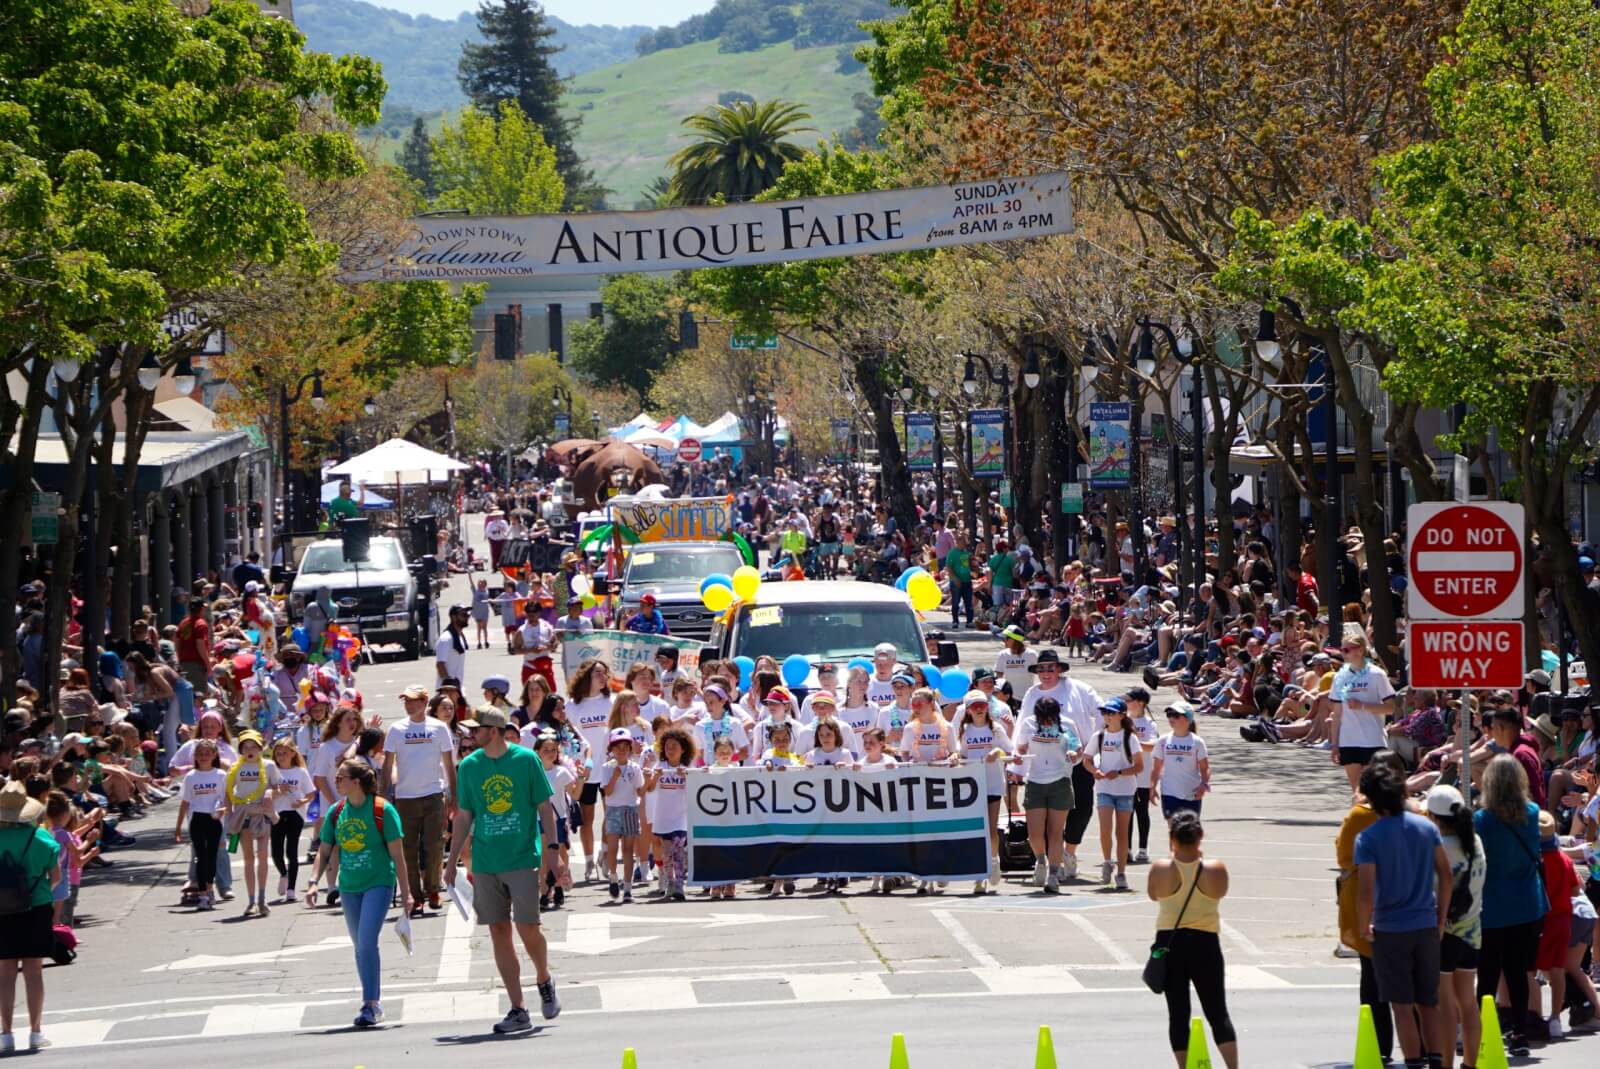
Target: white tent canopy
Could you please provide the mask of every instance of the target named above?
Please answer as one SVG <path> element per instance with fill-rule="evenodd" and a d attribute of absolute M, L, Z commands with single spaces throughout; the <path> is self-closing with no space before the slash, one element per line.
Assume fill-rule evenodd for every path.
<path fill-rule="evenodd" d="M 469 465 L 411 442 L 396 437 L 330 469 L 329 474 L 345 476 L 353 481 L 372 484 L 415 485 L 447 481 L 452 472 L 468 469 Z"/>
<path fill-rule="evenodd" d="M 671 449 L 676 447 L 676 440 L 651 426 L 637 428 L 622 438 L 623 442 L 638 447 L 651 446 L 664 449 Z"/>

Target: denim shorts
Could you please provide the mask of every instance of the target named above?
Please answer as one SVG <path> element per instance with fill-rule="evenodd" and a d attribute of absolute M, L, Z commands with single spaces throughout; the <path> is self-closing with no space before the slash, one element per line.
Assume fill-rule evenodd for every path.
<path fill-rule="evenodd" d="M 1095 799 L 1096 808 L 1110 808 L 1120 812 L 1131 812 L 1134 804 L 1134 795 L 1117 795 L 1100 792 L 1096 792 Z"/>
<path fill-rule="evenodd" d="M 606 808 L 603 828 L 605 835 L 636 836 L 640 834 L 639 806 L 617 806 Z"/>

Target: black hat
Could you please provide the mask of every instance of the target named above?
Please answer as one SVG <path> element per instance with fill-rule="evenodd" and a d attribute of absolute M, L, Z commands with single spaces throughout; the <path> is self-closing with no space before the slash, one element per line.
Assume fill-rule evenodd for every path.
<path fill-rule="evenodd" d="M 1069 666 L 1060 660 L 1058 653 L 1053 649 L 1045 649 L 1039 653 L 1036 662 L 1028 667 L 1029 673 L 1036 673 L 1039 667 L 1046 665 L 1053 665 L 1064 671 L 1069 670 Z"/>

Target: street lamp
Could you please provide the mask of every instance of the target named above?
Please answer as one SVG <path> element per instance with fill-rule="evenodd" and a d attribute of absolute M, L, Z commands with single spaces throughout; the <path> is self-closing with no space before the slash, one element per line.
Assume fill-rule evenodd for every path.
<path fill-rule="evenodd" d="M 293 541 L 295 526 L 295 504 L 292 490 L 290 452 L 289 407 L 299 401 L 308 382 L 312 385 L 311 406 L 320 412 L 326 403 L 320 369 L 302 375 L 296 382 L 292 396 L 288 384 L 280 384 L 279 404 L 280 453 L 282 460 L 282 477 L 284 508 L 284 548 L 283 561 L 286 569 L 294 566 Z"/>
<path fill-rule="evenodd" d="M 159 364 L 152 353 L 147 352 L 136 372 L 137 382 L 142 389 L 153 392 L 159 384 L 161 377 L 161 372 Z"/>
<path fill-rule="evenodd" d="M 69 384 L 76 380 L 81 370 L 81 365 L 75 358 L 67 356 L 56 358 L 51 362 L 55 376 L 60 383 Z"/>
<path fill-rule="evenodd" d="M 180 360 L 174 372 L 173 381 L 175 387 L 181 395 L 191 394 L 197 384 L 190 356 L 184 356 Z"/>
<path fill-rule="evenodd" d="M 370 417 L 376 414 L 377 408 L 375 400 L 370 396 L 365 398 L 362 406 L 364 414 Z"/>
<path fill-rule="evenodd" d="M 1275 365 L 1281 352 L 1281 347 L 1276 330 L 1275 313 L 1264 307 L 1259 314 L 1258 329 L 1254 342 L 1255 352 L 1267 365 Z"/>

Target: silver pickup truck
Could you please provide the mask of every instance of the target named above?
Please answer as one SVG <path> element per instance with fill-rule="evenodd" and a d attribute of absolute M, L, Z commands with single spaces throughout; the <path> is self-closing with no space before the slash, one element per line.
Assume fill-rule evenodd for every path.
<path fill-rule="evenodd" d="M 643 594 L 654 594 L 671 636 L 687 638 L 695 643 L 704 642 L 710 635 L 714 616 L 702 603 L 700 589 L 703 580 L 713 574 L 730 574 L 744 563 L 738 549 L 729 542 L 685 542 L 643 542 L 631 547 L 622 580 L 623 619 L 637 611 Z"/>

